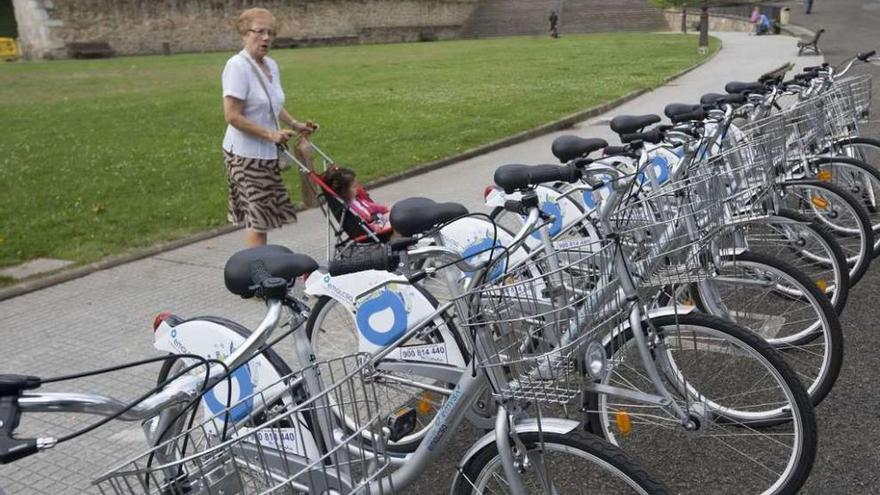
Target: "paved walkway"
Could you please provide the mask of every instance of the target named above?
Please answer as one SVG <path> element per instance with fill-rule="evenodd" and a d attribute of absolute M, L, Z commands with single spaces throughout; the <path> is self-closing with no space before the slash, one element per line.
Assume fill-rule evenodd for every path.
<path fill-rule="evenodd" d="M 221 272 L 226 259 L 242 246 L 242 232 L 236 232 L 91 275 L 0 303 L 0 371 L 50 376 L 97 368 L 153 356 L 151 324 L 155 314 L 168 309 L 182 315 L 224 315 L 253 328 L 262 316 L 262 306 L 252 301 L 243 301 L 225 292 Z M 696 70 L 603 116 L 579 124 L 565 132 L 587 137 L 603 137 L 615 142 L 605 124 L 612 116 L 627 113 L 661 113 L 664 105 L 671 102 L 695 102 L 703 92 L 720 91 L 726 81 L 751 79 L 796 58 L 795 40 L 787 37 L 753 37 L 738 33 L 717 33 L 725 46 L 713 60 Z M 138 425 L 114 424 L 40 455 L 0 469 L 0 486 L 11 494 L 47 494 L 80 493 L 88 489 L 90 479 L 142 448 Z M 481 209 L 482 192 L 497 165 L 513 162 L 526 163 L 553 162 L 549 144 L 561 133 L 545 136 L 375 190 L 374 196 L 388 202 L 414 195 L 458 201 L 473 209 Z M 324 220 L 316 210 L 302 213 L 299 223 L 271 234 L 270 241 L 324 259 Z M 99 392 L 123 398 L 134 397 L 155 383 L 156 367 L 74 382 L 74 390 Z M 23 431 L 42 435 L 62 433 L 90 423 L 94 418 L 63 415 L 45 415 L 39 418 L 25 418 Z M 425 493 L 447 491 L 446 484 L 425 484 Z M 812 56 L 795 60 L 802 65 L 815 65 L 818 60 Z"/>
<path fill-rule="evenodd" d="M 820 432 L 819 456 L 807 487 L 811 493 L 855 494 L 880 493 L 880 472 L 877 468 L 880 431 L 878 424 L 880 404 L 876 370 L 880 369 L 880 334 L 877 329 L 880 318 L 880 271 L 877 267 L 879 260 L 875 260 L 874 266 L 850 294 L 842 321 L 846 344 L 845 357 L 841 373 L 831 393 L 817 409 Z M 812 13 L 805 16 L 802 1 L 790 1 L 793 23 L 815 30 L 826 29 L 818 45 L 829 62 L 837 64 L 852 57 L 857 53 L 880 48 L 878 29 L 880 25 L 880 0 L 815 0 Z M 863 127 L 864 135 L 880 138 L 880 92 L 876 89 L 880 81 L 880 62 L 873 65 L 861 65 L 852 73 L 872 73 L 874 80 L 872 125 Z M 871 158 L 874 166 L 880 166 L 880 155 L 876 154 Z"/>

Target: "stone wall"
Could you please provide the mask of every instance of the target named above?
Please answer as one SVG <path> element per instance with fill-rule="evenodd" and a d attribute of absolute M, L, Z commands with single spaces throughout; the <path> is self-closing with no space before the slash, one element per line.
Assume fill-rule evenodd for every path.
<path fill-rule="evenodd" d="M 242 10 L 257 5 L 270 9 L 279 21 L 279 37 L 292 44 L 312 45 L 322 41 L 371 42 L 408 41 L 420 39 L 444 39 L 456 37 L 480 0 L 262 0 L 258 2 L 250 0 L 13 0 L 22 50 L 26 58 L 63 58 L 67 56 L 67 43 L 107 42 L 117 54 L 154 54 L 163 52 L 163 44 L 168 44 L 172 53 L 229 50 L 239 47 L 242 41 L 235 31 L 235 21 Z"/>
<path fill-rule="evenodd" d="M 754 31 L 754 27 L 747 18 L 723 14 L 713 14 L 710 8 L 709 19 L 709 31 L 721 31 L 750 32 Z M 671 31 L 680 32 L 681 28 L 681 9 L 670 9 L 663 11 Z M 698 10 L 689 10 L 687 13 L 687 28 L 689 32 L 696 31 L 699 23 L 700 13 Z"/>
<path fill-rule="evenodd" d="M 482 0 L 464 28 L 464 35 L 468 37 L 483 37 L 521 35 L 546 35 L 550 31 L 548 18 L 551 11 L 557 11 L 559 18 L 559 29 L 561 33 L 579 33 L 625 31 L 651 31 L 666 30 L 666 23 L 661 10 L 653 6 L 646 0 Z"/>

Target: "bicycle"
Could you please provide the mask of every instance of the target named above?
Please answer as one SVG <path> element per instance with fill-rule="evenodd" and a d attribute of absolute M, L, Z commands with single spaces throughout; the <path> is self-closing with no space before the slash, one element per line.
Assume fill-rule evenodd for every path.
<path fill-rule="evenodd" d="M 406 488 L 441 453 L 467 410 L 466 405 L 489 377 L 487 373 L 463 373 L 453 393 L 456 401 L 448 403 L 430 438 L 411 455 L 394 457 L 385 450 L 386 441 L 412 427 L 409 413 L 388 418 L 378 412 L 383 399 L 372 386 L 374 357 L 356 354 L 322 362 L 316 360 L 303 329 L 310 309 L 287 292 L 298 276 L 317 268 L 315 261 L 276 245 L 240 251 L 228 261 L 225 271 L 227 288 L 237 296 L 265 298 L 268 310 L 258 329 L 230 354 L 196 376 L 186 372 L 206 363 L 199 355 L 179 354 L 179 360 L 198 360 L 135 403 L 126 405 L 109 397 L 87 394 L 31 393 L 42 384 L 40 378 L 4 375 L 0 383 L 0 409 L 5 420 L 0 427 L 0 461 L 7 463 L 55 446 L 55 439 L 18 439 L 13 436 L 21 413 L 46 412 L 87 412 L 124 420 L 147 420 L 144 430 L 151 448 L 141 455 L 108 471 L 93 482 L 103 491 L 115 493 L 291 493 L 392 493 Z M 462 461 L 466 475 L 455 480 L 457 493 L 469 493 L 473 485 L 465 481 L 472 475 L 480 485 L 503 475 L 513 486 L 512 493 L 525 493 L 519 485 L 533 476 L 540 486 L 553 490 L 557 479 L 552 476 L 556 455 L 567 457 L 562 467 L 584 460 L 591 469 L 577 469 L 626 492 L 664 494 L 668 491 L 617 448 L 575 431 L 578 422 L 549 418 L 524 418 L 511 401 L 506 404 L 516 416 L 500 405 L 496 429 L 477 441 Z M 230 382 L 225 405 L 193 426 L 196 407 L 222 381 L 236 380 L 237 369 L 251 372 L 249 362 L 259 354 L 286 312 L 297 352 L 307 366 L 249 390 L 239 388 L 239 398 L 233 402 Z M 160 321 L 157 331 L 174 333 L 168 318 Z M 209 373 L 220 362 L 224 372 Z"/>

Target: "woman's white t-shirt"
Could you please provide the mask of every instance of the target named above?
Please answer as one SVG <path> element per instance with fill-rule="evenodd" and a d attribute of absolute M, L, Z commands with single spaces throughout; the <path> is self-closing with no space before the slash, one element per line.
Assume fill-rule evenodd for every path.
<path fill-rule="evenodd" d="M 268 57 L 264 57 L 265 64 L 269 67 L 272 77 L 270 81 L 258 67 L 256 72 L 249 61 L 250 56 L 243 50 L 227 61 L 222 76 L 222 89 L 224 98 L 229 96 L 244 101 L 243 116 L 262 127 L 273 130 L 277 128 L 275 119 L 285 103 L 285 96 L 281 87 L 279 69 L 275 61 Z M 223 149 L 233 154 L 249 158 L 266 159 L 277 159 L 277 146 L 271 141 L 253 136 L 228 125 L 223 142 Z M 276 114 L 272 117 L 266 93 L 256 77 L 261 77 L 272 99 L 272 106 Z"/>

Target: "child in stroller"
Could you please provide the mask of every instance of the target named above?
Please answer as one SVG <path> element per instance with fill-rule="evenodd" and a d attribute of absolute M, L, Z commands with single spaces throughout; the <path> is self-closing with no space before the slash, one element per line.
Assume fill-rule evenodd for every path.
<path fill-rule="evenodd" d="M 374 202 L 362 185 L 357 182 L 355 172 L 349 168 L 333 166 L 324 173 L 321 178 L 334 193 L 345 202 L 345 205 L 350 212 L 356 214 L 370 230 L 378 235 L 383 241 L 388 239 L 392 233 L 388 219 L 389 208 L 384 205 Z"/>

